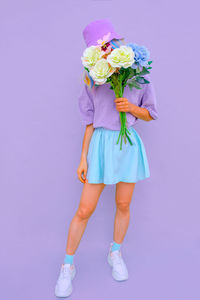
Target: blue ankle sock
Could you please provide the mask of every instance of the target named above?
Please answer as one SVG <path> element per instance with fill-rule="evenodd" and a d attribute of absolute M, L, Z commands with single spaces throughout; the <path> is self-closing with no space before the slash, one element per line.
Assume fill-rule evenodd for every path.
<path fill-rule="evenodd" d="M 73 264 L 73 261 L 74 255 L 70 255 L 66 254 L 65 253 L 64 264 Z"/>
<path fill-rule="evenodd" d="M 119 244 L 113 241 L 112 248 L 111 246 L 111 251 L 120 250 L 121 244 Z"/>

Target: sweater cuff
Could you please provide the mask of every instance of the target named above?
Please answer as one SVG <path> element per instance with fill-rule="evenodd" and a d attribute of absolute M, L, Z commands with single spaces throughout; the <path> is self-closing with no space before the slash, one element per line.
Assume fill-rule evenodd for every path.
<path fill-rule="evenodd" d="M 156 112 L 150 107 L 146 105 L 142 105 L 139 107 L 144 108 L 146 108 L 149 112 L 149 113 L 154 120 L 158 119 L 158 116 Z"/>

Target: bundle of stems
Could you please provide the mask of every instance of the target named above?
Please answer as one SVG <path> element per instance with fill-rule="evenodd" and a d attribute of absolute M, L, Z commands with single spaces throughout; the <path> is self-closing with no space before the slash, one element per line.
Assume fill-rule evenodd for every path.
<path fill-rule="evenodd" d="M 122 143 L 124 138 L 124 142 L 126 145 L 127 139 L 132 146 L 133 144 L 129 136 L 131 134 L 127 128 L 126 119 L 126 112 L 119 112 L 121 127 L 117 141 L 116 145 L 117 144 L 118 144 L 120 139 L 120 151 L 122 148 Z M 119 76 L 121 75 L 118 73 L 114 73 L 110 78 L 110 82 L 111 86 L 114 91 L 116 99 L 117 98 L 122 98 L 123 96 L 124 87 L 123 84 L 122 79 L 123 81 L 123 76 Z"/>
<path fill-rule="evenodd" d="M 148 69 L 152 68 L 151 67 L 147 68 L 143 67 L 141 71 L 139 68 L 135 69 L 131 68 L 132 67 L 126 68 L 121 67 L 123 68 L 118 68 L 115 73 L 114 73 L 108 78 L 106 83 L 110 83 L 110 88 L 114 91 L 116 99 L 117 98 L 122 98 L 123 96 L 125 85 L 126 87 L 127 83 L 131 91 L 133 87 L 137 89 L 141 89 L 140 83 L 141 84 L 146 84 L 150 82 L 142 76 L 149 73 Z M 121 127 L 117 141 L 117 145 L 118 144 L 120 139 L 120 150 L 122 150 L 122 146 L 123 138 L 126 145 L 127 141 L 127 139 L 131 146 L 132 144 L 133 146 L 132 139 L 128 136 L 132 134 L 130 132 L 127 128 L 126 116 L 126 112 L 119 112 Z M 152 60 L 148 63 L 151 64 Z"/>

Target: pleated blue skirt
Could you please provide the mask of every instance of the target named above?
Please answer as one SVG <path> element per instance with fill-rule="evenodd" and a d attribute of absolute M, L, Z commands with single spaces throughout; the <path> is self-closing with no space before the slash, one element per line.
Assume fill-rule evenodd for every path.
<path fill-rule="evenodd" d="M 89 183 L 94 183 L 115 184 L 121 181 L 124 182 L 136 182 L 144 179 L 150 177 L 150 173 L 149 166 L 145 149 L 144 145 L 139 135 L 133 127 L 129 127 L 128 130 L 132 134 L 128 136 L 131 138 L 133 145 L 132 145 L 127 141 L 126 145 L 123 139 L 122 150 L 120 150 L 120 142 L 116 144 L 119 134 L 119 130 L 112 130 L 102 127 L 98 127 L 94 129 L 90 142 L 87 157 L 88 168 L 86 177 Z"/>

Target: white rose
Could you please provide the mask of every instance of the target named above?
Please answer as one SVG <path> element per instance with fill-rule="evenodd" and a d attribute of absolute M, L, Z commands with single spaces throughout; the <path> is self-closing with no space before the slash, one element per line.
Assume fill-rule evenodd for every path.
<path fill-rule="evenodd" d="M 83 55 L 81 58 L 83 65 L 89 69 L 91 69 L 102 56 L 104 53 L 99 46 L 90 46 L 84 50 Z"/>
<path fill-rule="evenodd" d="M 101 85 L 105 83 L 108 77 L 109 77 L 114 73 L 116 69 L 111 66 L 107 61 L 107 60 L 103 58 L 98 61 L 97 62 L 94 67 L 93 66 L 89 73 L 90 75 L 97 85 Z"/>
<path fill-rule="evenodd" d="M 134 58 L 135 54 L 131 47 L 123 45 L 119 47 L 121 48 L 117 48 L 112 51 L 110 55 L 108 55 L 107 59 L 111 66 L 113 67 L 120 68 L 122 67 L 127 68 L 131 66 L 135 61 Z"/>

